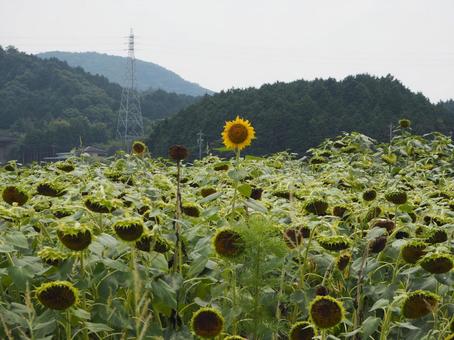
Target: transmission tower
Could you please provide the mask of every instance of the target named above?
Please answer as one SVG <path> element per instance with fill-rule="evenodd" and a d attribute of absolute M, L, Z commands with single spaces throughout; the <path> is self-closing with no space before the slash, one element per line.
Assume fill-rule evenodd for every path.
<path fill-rule="evenodd" d="M 122 91 L 120 108 L 118 113 L 117 130 L 117 135 L 123 142 L 125 150 L 128 151 L 133 140 L 138 139 L 143 136 L 143 119 L 141 110 L 139 94 L 136 88 L 136 83 L 134 45 L 134 36 L 132 28 L 128 40 L 128 54 L 125 80 Z"/>

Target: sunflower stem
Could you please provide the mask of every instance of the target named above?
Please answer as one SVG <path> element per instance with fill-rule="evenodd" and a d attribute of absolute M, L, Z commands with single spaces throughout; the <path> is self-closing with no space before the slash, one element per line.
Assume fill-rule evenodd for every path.
<path fill-rule="evenodd" d="M 237 286 L 236 268 L 234 264 L 233 266 L 231 275 L 232 303 L 232 309 L 233 313 L 232 324 L 232 331 L 233 335 L 237 335 L 237 322 L 236 317 L 237 301 L 236 288 L 237 290 L 236 284 Z"/>
<path fill-rule="evenodd" d="M 231 212 L 233 213 L 235 209 L 235 205 L 237 196 L 239 180 L 238 177 L 239 166 L 240 154 L 240 150 L 241 149 L 237 148 L 235 150 L 235 170 L 236 174 L 234 182 L 234 196 L 233 196 Z"/>
<path fill-rule="evenodd" d="M 85 271 L 84 254 L 85 250 L 82 250 L 79 255 L 81 271 L 81 281 L 84 281 L 85 279 Z M 82 306 L 84 310 L 87 310 L 86 300 L 85 291 L 82 291 L 81 294 Z M 85 340 L 89 340 L 88 331 L 85 327 L 83 330 L 83 339 Z"/>
<path fill-rule="evenodd" d="M 66 338 L 67 340 L 71 340 L 72 338 L 71 326 L 70 319 L 70 313 L 69 309 L 67 309 L 65 314 L 66 318 L 66 324 L 65 328 Z"/>
<path fill-rule="evenodd" d="M 173 271 L 181 273 L 182 269 L 182 249 L 180 235 L 180 225 L 179 221 L 181 217 L 181 189 L 180 185 L 181 175 L 181 164 L 179 159 L 177 162 L 177 182 L 176 205 L 176 210 L 175 214 L 176 218 L 175 225 L 176 249 L 174 255 Z"/>

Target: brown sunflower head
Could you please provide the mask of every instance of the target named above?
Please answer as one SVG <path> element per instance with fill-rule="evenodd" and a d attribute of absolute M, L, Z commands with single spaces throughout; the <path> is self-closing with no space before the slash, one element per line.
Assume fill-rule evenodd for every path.
<path fill-rule="evenodd" d="M 376 238 L 369 243 L 369 251 L 372 253 L 378 253 L 382 251 L 386 246 L 387 242 L 387 236 L 383 235 Z"/>
<path fill-rule="evenodd" d="M 108 200 L 104 199 L 99 199 L 95 197 L 90 197 L 85 198 L 84 204 L 87 209 L 93 212 L 100 213 L 110 213 L 114 210 L 115 210 L 114 206 Z"/>
<path fill-rule="evenodd" d="M 330 296 L 316 296 L 314 300 L 310 303 L 309 310 L 310 317 L 314 325 L 321 329 L 325 329 L 334 327 L 341 322 L 344 317 L 345 312 L 341 302 Z"/>
<path fill-rule="evenodd" d="M 438 304 L 440 300 L 439 296 L 428 291 L 418 290 L 412 292 L 408 294 L 403 303 L 402 308 L 402 313 L 406 318 L 413 319 L 417 319 L 422 317 L 434 311 Z"/>
<path fill-rule="evenodd" d="M 3 190 L 2 195 L 3 200 L 7 203 L 11 205 L 15 203 L 19 206 L 21 206 L 25 204 L 28 200 L 28 194 L 23 190 L 15 186 L 8 186 Z"/>
<path fill-rule="evenodd" d="M 200 309 L 194 313 L 191 322 L 191 327 L 195 335 L 199 336 L 203 338 L 212 338 L 218 336 L 222 332 L 224 325 L 224 319 L 220 313 L 214 308 L 205 307 Z"/>
<path fill-rule="evenodd" d="M 144 227 L 143 222 L 141 218 L 127 218 L 116 222 L 113 227 L 115 232 L 119 238 L 123 240 L 128 242 L 137 241 L 142 235 L 144 231 Z"/>
<path fill-rule="evenodd" d="M 51 309 L 60 310 L 64 310 L 72 306 L 78 302 L 78 290 L 70 282 L 66 281 L 54 281 L 52 282 L 45 283 L 38 287 L 36 291 L 36 295 L 39 301 L 46 307 Z"/>
<path fill-rule="evenodd" d="M 421 258 L 426 254 L 426 250 L 427 244 L 423 242 L 415 240 L 416 241 L 410 241 L 401 247 L 401 256 L 404 260 L 406 262 L 412 264 L 414 264 Z"/>
<path fill-rule="evenodd" d="M 91 231 L 89 227 L 85 225 L 78 225 L 74 226 L 70 225 L 61 225 L 57 231 L 57 235 L 60 241 L 69 249 L 75 251 L 81 251 L 87 248 L 91 244 L 92 240 L 92 235 Z"/>
<path fill-rule="evenodd" d="M 305 210 L 310 213 L 321 216 L 326 214 L 326 210 L 328 209 L 328 204 L 325 200 L 321 199 L 312 199 L 307 202 L 305 206 Z"/>
<path fill-rule="evenodd" d="M 437 228 L 429 231 L 426 240 L 426 242 L 431 244 L 442 243 L 448 240 L 448 235 L 445 229 Z"/>
<path fill-rule="evenodd" d="M 297 247 L 301 244 L 303 240 L 303 236 L 299 229 L 297 228 L 289 228 L 284 231 L 283 237 L 284 235 L 284 240 L 287 246 L 292 249 Z"/>
<path fill-rule="evenodd" d="M 200 211 L 197 205 L 193 203 L 186 203 L 182 205 L 182 211 L 185 215 L 193 217 L 199 217 L 200 215 Z"/>
<path fill-rule="evenodd" d="M 348 237 L 339 235 L 340 236 L 320 236 L 317 240 L 321 247 L 327 250 L 334 251 L 338 251 L 342 250 L 347 249 L 350 247 L 351 242 L 349 238 Z"/>
<path fill-rule="evenodd" d="M 245 248 L 245 244 L 244 240 L 238 232 L 228 227 L 217 230 L 213 238 L 213 246 L 217 254 L 222 257 L 229 258 L 234 258 L 238 256 L 243 252 Z"/>
<path fill-rule="evenodd" d="M 49 247 L 44 247 L 44 248 L 40 250 L 37 254 L 40 259 L 47 264 L 53 266 L 57 266 L 61 264 L 65 259 L 67 259 L 68 255 L 56 249 Z"/>
<path fill-rule="evenodd" d="M 368 222 L 375 218 L 379 217 L 382 213 L 382 209 L 378 206 L 374 206 L 376 207 L 370 207 L 367 212 L 365 218 L 365 222 Z"/>
<path fill-rule="evenodd" d="M 329 291 L 327 287 L 322 285 L 318 285 L 315 290 L 315 294 L 317 295 L 324 296 L 329 295 Z"/>
<path fill-rule="evenodd" d="M 411 125 L 411 121 L 408 119 L 400 119 L 399 121 L 399 125 L 402 129 L 406 129 L 410 127 Z"/>
<path fill-rule="evenodd" d="M 337 267 L 340 271 L 343 271 L 351 261 L 351 254 L 347 252 L 342 254 L 337 258 L 337 259 L 336 263 Z"/>
<path fill-rule="evenodd" d="M 389 219 L 380 218 L 380 219 L 373 220 L 372 225 L 373 228 L 384 228 L 387 230 L 388 234 L 391 234 L 393 231 L 395 227 L 395 224 L 393 220 Z"/>
<path fill-rule="evenodd" d="M 376 189 L 375 191 L 374 189 L 370 189 L 365 191 L 364 191 L 362 195 L 363 200 L 368 201 L 372 201 L 376 199 L 377 195 Z"/>
<path fill-rule="evenodd" d="M 434 274 L 440 274 L 450 272 L 453 267 L 453 257 L 449 254 L 438 253 L 429 254 L 424 256 L 419 262 L 422 268 L 427 271 Z"/>
<path fill-rule="evenodd" d="M 310 340 L 314 339 L 317 335 L 317 334 L 316 330 L 312 324 L 306 321 L 302 321 L 295 323 L 291 328 L 289 334 L 289 340 Z"/>
<path fill-rule="evenodd" d="M 348 211 L 348 207 L 344 205 L 338 205 L 333 207 L 333 214 L 334 216 L 342 218 Z"/>
<path fill-rule="evenodd" d="M 139 141 L 134 141 L 132 145 L 132 150 L 135 155 L 141 156 L 146 152 L 147 148 L 145 144 L 143 142 Z"/>
<path fill-rule="evenodd" d="M 187 148 L 185 146 L 181 145 L 174 145 L 169 148 L 169 154 L 172 159 L 178 162 L 187 158 L 189 153 Z"/>
<path fill-rule="evenodd" d="M 55 197 L 59 197 L 65 194 L 67 192 L 66 191 L 62 184 L 58 183 L 47 182 L 43 182 L 38 184 L 36 189 L 37 193 L 44 196 Z"/>
<path fill-rule="evenodd" d="M 205 198 L 206 197 L 211 195 L 217 192 L 213 187 L 205 187 L 200 190 L 200 192 L 201 196 Z"/>
<path fill-rule="evenodd" d="M 406 191 L 400 190 L 392 190 L 394 191 L 390 191 L 385 194 L 385 198 L 387 201 L 392 203 L 396 205 L 401 205 L 406 203 L 407 201 L 407 195 Z"/>

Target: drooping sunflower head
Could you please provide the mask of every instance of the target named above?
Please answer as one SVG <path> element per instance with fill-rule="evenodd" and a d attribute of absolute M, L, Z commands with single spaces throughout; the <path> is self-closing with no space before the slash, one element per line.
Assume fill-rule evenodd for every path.
<path fill-rule="evenodd" d="M 231 228 L 226 227 L 218 230 L 215 234 L 213 238 L 213 246 L 217 254 L 222 257 L 230 258 L 234 258 L 240 255 L 244 251 L 245 247 L 245 243 L 243 239 L 239 233 Z"/>
<path fill-rule="evenodd" d="M 306 321 L 302 321 L 295 323 L 291 328 L 289 334 L 289 340 L 309 340 L 314 339 L 316 335 L 317 337 L 317 332 L 316 330 L 310 322 Z"/>
<path fill-rule="evenodd" d="M 438 253 L 429 254 L 424 256 L 419 262 L 422 268 L 431 273 L 436 274 L 446 273 L 450 271 L 453 267 L 453 257 L 449 254 Z"/>
<path fill-rule="evenodd" d="M 44 247 L 44 248 L 40 250 L 37 254 L 40 259 L 47 264 L 53 266 L 57 266 L 63 262 L 68 256 L 68 255 L 63 252 L 53 248 L 49 247 Z"/>
<path fill-rule="evenodd" d="M 70 161 L 66 161 L 64 162 L 57 162 L 56 165 L 57 169 L 58 169 L 65 172 L 70 172 L 74 170 L 75 169 L 75 165 Z"/>
<path fill-rule="evenodd" d="M 185 146 L 181 145 L 174 145 L 169 148 L 169 154 L 172 159 L 176 161 L 180 161 L 186 159 L 188 156 L 189 152 L 187 148 Z"/>
<path fill-rule="evenodd" d="M 390 202 L 397 205 L 405 204 L 407 201 L 407 195 L 406 191 L 400 190 L 394 190 L 387 192 L 385 195 L 385 199 Z"/>
<path fill-rule="evenodd" d="M 341 322 L 344 317 L 345 312 L 342 303 L 330 296 L 322 296 L 318 295 L 310 304 L 309 309 L 310 317 L 314 325 L 321 329 L 325 329 L 334 327 Z"/>
<path fill-rule="evenodd" d="M 199 217 L 200 215 L 200 210 L 196 203 L 188 202 L 182 205 L 182 211 L 185 215 L 193 217 Z"/>
<path fill-rule="evenodd" d="M 19 206 L 21 206 L 25 204 L 28 200 L 28 194 L 23 190 L 15 186 L 8 186 L 3 190 L 2 197 L 4 201 L 11 205 L 15 203 Z"/>
<path fill-rule="evenodd" d="M 44 181 L 38 184 L 36 189 L 37 193 L 44 196 L 55 197 L 59 197 L 65 194 L 66 192 L 64 185 L 61 183 Z"/>
<path fill-rule="evenodd" d="M 205 187 L 200 190 L 200 193 L 203 198 L 204 196 L 204 198 L 217 192 L 213 187 Z"/>
<path fill-rule="evenodd" d="M 72 306 L 78 302 L 78 290 L 70 282 L 66 281 L 54 281 L 52 282 L 45 283 L 38 287 L 36 291 L 36 295 L 39 301 L 46 307 L 51 309 L 60 310 L 64 310 Z"/>
<path fill-rule="evenodd" d="M 321 247 L 322 247 L 327 250 L 334 251 L 338 251 L 346 249 L 350 247 L 351 241 L 348 237 L 342 235 L 338 235 L 336 236 L 320 236 L 317 240 Z"/>
<path fill-rule="evenodd" d="M 106 199 L 100 199 L 93 196 L 94 197 L 90 196 L 85 199 L 84 204 L 87 209 L 93 212 L 100 213 L 109 213 L 115 210 L 115 206 L 114 202 L 112 202 Z"/>
<path fill-rule="evenodd" d="M 230 335 L 232 336 L 228 336 L 223 339 L 225 340 L 247 340 L 247 339 L 241 336 L 237 335 Z"/>
<path fill-rule="evenodd" d="M 404 129 L 409 128 L 411 125 L 411 121 L 408 119 L 400 119 L 399 122 L 399 126 Z"/>
<path fill-rule="evenodd" d="M 324 199 L 320 199 L 316 198 L 308 201 L 305 205 L 305 210 L 310 213 L 321 216 L 326 214 L 326 210 L 328 209 L 328 204 Z"/>
<path fill-rule="evenodd" d="M 55 217 L 59 219 L 73 215 L 75 212 L 75 211 L 69 208 L 65 207 L 60 207 L 52 209 L 52 213 Z"/>
<path fill-rule="evenodd" d="M 214 308 L 205 307 L 200 309 L 194 313 L 191 322 L 191 326 L 194 334 L 203 338 L 210 338 L 218 336 L 222 332 L 224 325 L 224 319 L 220 313 Z"/>
<path fill-rule="evenodd" d="M 146 152 L 147 148 L 145 144 L 143 142 L 139 141 L 134 141 L 132 145 L 132 152 L 136 155 L 141 156 Z"/>
<path fill-rule="evenodd" d="M 432 312 L 437 307 L 440 297 L 432 292 L 420 290 L 416 290 L 408 294 L 403 303 L 402 308 L 402 314 L 407 318 L 411 319 L 415 319 L 420 318 Z"/>
<path fill-rule="evenodd" d="M 387 230 L 388 234 L 391 234 L 395 227 L 395 223 L 393 220 L 389 219 L 379 218 L 381 219 L 377 219 L 373 220 L 372 225 L 373 228 L 384 228 Z"/>
<path fill-rule="evenodd" d="M 414 241 L 410 241 L 401 247 L 401 256 L 404 260 L 406 262 L 411 264 L 415 264 L 418 260 L 426 254 L 426 250 L 427 244 L 421 241 L 415 240 Z"/>
<path fill-rule="evenodd" d="M 337 268 L 341 271 L 343 271 L 351 261 L 351 255 L 349 252 L 345 252 L 338 257 L 336 262 Z"/>
<path fill-rule="evenodd" d="M 254 129 L 248 120 L 245 120 L 237 116 L 235 120 L 231 121 L 227 121 L 224 127 L 222 134 L 223 142 L 226 148 L 231 149 L 237 149 L 241 150 L 250 145 L 253 138 L 255 138 L 255 131 Z"/>
<path fill-rule="evenodd" d="M 426 240 L 426 242 L 433 244 L 438 243 L 442 243 L 448 240 L 448 235 L 446 231 L 446 230 L 439 228 L 435 228 L 431 230 L 428 233 Z"/>
<path fill-rule="evenodd" d="M 387 242 L 387 236 L 383 235 L 376 238 L 369 243 L 369 251 L 372 253 L 378 253 L 382 251 L 386 246 Z"/>
<path fill-rule="evenodd" d="M 116 222 L 113 227 L 115 232 L 119 238 L 125 241 L 131 242 L 132 241 L 137 241 L 142 235 L 144 231 L 144 227 L 143 222 L 141 218 L 127 218 Z"/>
<path fill-rule="evenodd" d="M 334 216 L 342 218 L 345 217 L 348 212 L 349 209 L 348 208 L 346 205 L 337 205 L 333 207 L 333 214 Z"/>
<path fill-rule="evenodd" d="M 75 251 L 81 251 L 87 248 L 91 244 L 92 240 L 92 236 L 91 229 L 86 225 L 79 225 L 81 224 L 74 225 L 64 224 L 59 227 L 57 231 L 57 235 L 60 241 L 69 249 Z"/>
<path fill-rule="evenodd" d="M 295 228 L 289 228 L 285 230 L 283 234 L 286 245 L 291 249 L 298 247 L 302 242 L 303 238 L 303 237 L 299 229 Z"/>
<path fill-rule="evenodd" d="M 376 207 L 370 207 L 367 212 L 365 218 L 365 222 L 368 222 L 375 218 L 379 217 L 382 213 L 382 209 L 378 206 L 374 206 Z"/>
<path fill-rule="evenodd" d="M 364 191 L 362 195 L 363 200 L 368 201 L 373 201 L 377 197 L 377 193 L 376 190 L 372 189 L 371 189 Z"/>

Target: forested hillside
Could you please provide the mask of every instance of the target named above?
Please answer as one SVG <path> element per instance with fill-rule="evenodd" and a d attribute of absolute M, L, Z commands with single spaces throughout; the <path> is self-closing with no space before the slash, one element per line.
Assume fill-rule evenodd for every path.
<path fill-rule="evenodd" d="M 177 74 L 159 65 L 136 59 L 137 85 L 140 90 L 154 90 L 161 89 L 168 92 L 172 92 L 194 96 L 198 96 L 213 92 L 198 85 L 198 84 L 187 81 Z M 80 66 L 89 73 L 103 75 L 113 82 L 123 85 L 125 78 L 126 57 L 122 57 L 92 52 L 68 52 L 55 51 L 37 54 L 42 58 L 56 58 L 60 60 L 65 61 L 71 66 L 75 67 Z"/>
<path fill-rule="evenodd" d="M 390 123 L 404 117 L 411 119 L 414 131 L 418 133 L 437 131 L 448 133 L 454 128 L 454 112 L 447 107 L 452 107 L 452 102 L 433 104 L 421 93 L 413 93 L 400 82 L 391 76 L 378 78 L 366 74 L 354 76 L 350 76 L 341 81 L 333 79 L 308 81 L 301 80 L 290 83 L 267 84 L 259 88 L 235 89 L 208 97 L 156 125 L 147 142 L 154 154 L 165 155 L 168 145 L 179 143 L 186 145 L 196 151 L 197 132 L 202 131 L 205 135 L 205 140 L 212 147 L 220 146 L 220 136 L 218 127 L 238 114 L 250 120 L 256 129 L 258 137 L 249 151 L 256 154 L 267 154 L 284 150 L 301 153 L 325 139 L 337 135 L 343 131 L 359 131 L 379 140 L 389 140 Z"/>
<path fill-rule="evenodd" d="M 106 143 L 115 138 L 115 133 L 121 90 L 120 85 L 109 82 L 105 77 L 88 73 L 81 68 L 70 67 L 67 63 L 54 59 L 46 60 L 20 52 L 13 48 L 4 49 L 0 48 L 0 129 L 9 134 L 18 136 L 19 142 L 12 156 L 18 158 L 35 159 L 53 152 L 66 151 L 81 144 Z M 154 119 L 162 118 L 195 102 L 195 97 L 160 91 L 143 92 L 141 99 L 146 129 Z"/>

